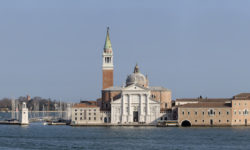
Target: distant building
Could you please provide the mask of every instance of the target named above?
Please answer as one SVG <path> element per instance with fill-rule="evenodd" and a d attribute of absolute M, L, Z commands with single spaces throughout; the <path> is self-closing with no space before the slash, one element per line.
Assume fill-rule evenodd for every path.
<path fill-rule="evenodd" d="M 27 101 L 30 101 L 31 99 L 30 95 L 27 95 Z"/>
<path fill-rule="evenodd" d="M 250 113 L 249 115 L 250 107 L 250 93 L 240 93 L 242 94 L 235 95 L 232 100 L 232 125 L 250 125 Z"/>
<path fill-rule="evenodd" d="M 232 116 L 231 111 L 231 101 L 227 102 L 228 101 L 210 102 L 201 102 L 201 101 L 197 103 L 192 103 L 179 106 L 178 109 L 178 121 L 179 125 L 184 126 L 220 126 L 226 126 L 231 125 Z M 210 99 L 213 101 L 216 99 Z"/>
<path fill-rule="evenodd" d="M 127 77 L 126 86 L 122 87 L 111 87 L 103 90 L 104 96 L 106 92 L 111 93 L 114 91 L 118 94 L 113 97 L 109 97 L 106 101 L 110 102 L 111 108 L 111 124 L 129 124 L 133 123 L 146 124 L 156 124 L 158 120 L 162 117 L 161 110 L 161 102 L 164 103 L 162 108 L 163 110 L 167 109 L 168 104 L 171 108 L 171 92 L 167 89 L 160 87 L 152 87 L 152 88 L 148 86 L 148 79 L 144 75 L 140 73 L 138 65 L 136 65 L 133 73 Z M 165 93 L 166 97 L 162 98 L 160 96 L 156 98 L 156 94 L 158 91 L 164 95 Z M 153 89 L 155 91 L 150 91 Z M 111 98 L 111 103 L 110 101 Z"/>
<path fill-rule="evenodd" d="M 199 99 L 201 98 L 195 99 L 177 99 L 176 102 L 177 107 L 178 111 L 178 124 L 181 126 L 223 126 L 246 125 L 250 125 L 250 116 L 249 112 L 250 108 L 250 93 L 242 93 L 237 95 L 232 98 L 224 99 Z"/>
<path fill-rule="evenodd" d="M 96 105 L 97 104 L 93 101 L 84 101 L 84 102 L 77 104 L 72 107 L 72 113 L 71 111 L 72 116 L 71 123 L 73 125 L 93 125 L 106 123 L 110 122 L 110 112 L 102 111 L 100 111 L 100 107 Z"/>
<path fill-rule="evenodd" d="M 114 86 L 113 79 L 113 72 L 114 68 L 113 61 L 113 52 L 110 39 L 109 32 L 109 27 L 107 31 L 106 39 L 102 56 L 102 97 L 95 102 L 86 102 L 75 105 L 72 109 L 72 124 L 78 125 L 83 124 L 105 123 L 118 124 L 156 124 L 158 120 L 172 119 L 171 111 L 172 107 L 171 91 L 165 88 L 157 86 L 149 86 L 149 81 L 147 77 L 140 73 L 138 64 L 134 67 L 134 72 L 127 77 L 125 86 Z"/>

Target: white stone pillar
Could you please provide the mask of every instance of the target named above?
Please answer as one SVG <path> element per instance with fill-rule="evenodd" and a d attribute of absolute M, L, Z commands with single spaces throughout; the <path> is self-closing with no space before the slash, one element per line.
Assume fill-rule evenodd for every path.
<path fill-rule="evenodd" d="M 132 117 L 133 119 L 132 112 L 132 108 L 131 104 L 132 98 L 131 100 L 131 95 L 128 95 L 128 122 L 133 122 L 133 121 Z"/>
<path fill-rule="evenodd" d="M 141 93 L 139 96 L 139 105 L 140 103 L 139 108 L 139 122 L 144 122 L 143 115 L 144 114 L 143 109 L 144 108 L 143 103 L 143 96 Z"/>
<path fill-rule="evenodd" d="M 146 110 L 147 115 L 150 115 L 150 110 L 149 101 L 149 97 L 150 96 L 146 95 L 146 106 L 147 112 Z"/>
<path fill-rule="evenodd" d="M 150 106 L 149 101 L 149 96 L 147 93 L 146 98 L 146 121 L 144 122 L 149 123 L 150 123 L 150 108 L 149 104 Z"/>
<path fill-rule="evenodd" d="M 140 110 L 140 115 L 144 114 L 143 113 L 143 104 L 142 100 L 143 102 L 142 98 L 142 94 L 139 95 L 140 108 L 139 106 Z"/>
<path fill-rule="evenodd" d="M 115 118 L 116 118 L 115 114 L 114 110 L 115 112 L 114 105 L 113 107 L 111 102 L 111 122 L 112 124 L 115 123 Z"/>
<path fill-rule="evenodd" d="M 125 105 L 125 97 L 127 96 L 122 95 L 122 99 L 121 108 L 121 122 L 124 123 L 125 121 L 125 112 L 126 114 Z"/>

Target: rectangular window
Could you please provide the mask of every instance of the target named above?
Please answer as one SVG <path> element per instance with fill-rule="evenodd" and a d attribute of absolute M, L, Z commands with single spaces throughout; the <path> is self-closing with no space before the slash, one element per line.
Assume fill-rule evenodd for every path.
<path fill-rule="evenodd" d="M 229 122 L 229 120 L 226 121 Z"/>
<path fill-rule="evenodd" d="M 96 115 L 96 113 L 93 114 Z"/>
<path fill-rule="evenodd" d="M 91 115 L 91 113 L 88 114 Z"/>
<path fill-rule="evenodd" d="M 219 116 L 221 113 L 222 112 L 218 112 Z"/>
<path fill-rule="evenodd" d="M 82 117 L 80 117 L 80 120 L 82 120 Z"/>
<path fill-rule="evenodd" d="M 75 117 L 75 120 L 77 120 L 77 117 Z"/>
<path fill-rule="evenodd" d="M 85 119 L 87 115 L 85 114 L 87 113 L 85 109 L 84 112 L 84 117 Z"/>
<path fill-rule="evenodd" d="M 184 116 L 184 111 L 182 113 Z"/>
<path fill-rule="evenodd" d="M 79 114 L 82 115 L 82 113 Z"/>
<path fill-rule="evenodd" d="M 94 117 L 94 120 L 96 120 L 96 117 Z"/>
<path fill-rule="evenodd" d="M 188 112 L 188 115 L 190 115 L 190 112 Z"/>
<path fill-rule="evenodd" d="M 197 122 L 197 120 L 194 121 Z"/>
<path fill-rule="evenodd" d="M 77 113 L 74 114 L 77 115 Z"/>
<path fill-rule="evenodd" d="M 197 112 L 195 112 L 195 115 L 197 115 Z"/>
<path fill-rule="evenodd" d="M 227 115 L 229 115 L 229 112 L 227 112 Z"/>
<path fill-rule="evenodd" d="M 89 117 L 89 120 L 91 120 L 91 117 Z"/>
<path fill-rule="evenodd" d="M 202 112 L 203 115 L 205 115 L 205 112 Z"/>

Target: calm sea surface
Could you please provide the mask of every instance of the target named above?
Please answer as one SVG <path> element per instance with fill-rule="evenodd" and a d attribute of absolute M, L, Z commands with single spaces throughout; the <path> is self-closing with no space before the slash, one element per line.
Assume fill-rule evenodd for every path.
<path fill-rule="evenodd" d="M 80 149 L 105 149 L 110 150 L 125 149 L 137 149 L 141 150 L 152 149 L 162 149 L 169 150 L 173 149 L 178 150 L 188 149 L 193 150 L 197 150 L 218 149 L 222 150 L 235 149 L 250 149 L 250 128 L 246 127 L 229 128 L 182 128 L 170 127 L 166 128 L 148 127 L 82 127 L 60 126 L 54 126 L 42 125 L 42 123 L 33 123 L 27 126 L 0 125 L 0 149 L 6 150 L 41 149 L 49 150 Z"/>

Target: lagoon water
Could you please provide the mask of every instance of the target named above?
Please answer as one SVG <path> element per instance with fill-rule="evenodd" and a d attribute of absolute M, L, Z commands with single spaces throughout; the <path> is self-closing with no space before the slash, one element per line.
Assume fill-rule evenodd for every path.
<path fill-rule="evenodd" d="M 250 149 L 250 128 L 246 127 L 228 128 L 186 128 L 168 127 L 164 128 L 154 127 L 82 127 L 60 126 L 52 126 L 44 125 L 41 123 L 32 123 L 28 126 L 0 125 L 0 149 L 9 150 L 37 149 L 52 150 L 56 150 L 77 149 L 75 150 L 90 149 L 96 150 L 100 149 L 115 150 L 121 149 L 122 150 L 133 149 L 144 150 L 148 149 L 152 150 L 156 149 L 175 150 L 181 150 L 185 149 L 194 150 L 221 149 L 219 150 L 242 149 Z"/>

